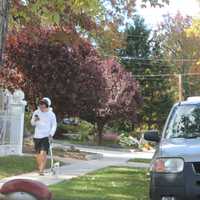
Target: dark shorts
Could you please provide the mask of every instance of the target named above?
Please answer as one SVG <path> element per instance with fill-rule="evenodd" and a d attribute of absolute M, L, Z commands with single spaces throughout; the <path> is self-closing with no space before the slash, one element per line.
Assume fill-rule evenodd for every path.
<path fill-rule="evenodd" d="M 49 147 L 49 138 L 47 137 L 39 139 L 38 138 L 34 138 L 35 149 L 36 153 L 40 153 L 42 151 L 46 151 L 48 155 Z"/>

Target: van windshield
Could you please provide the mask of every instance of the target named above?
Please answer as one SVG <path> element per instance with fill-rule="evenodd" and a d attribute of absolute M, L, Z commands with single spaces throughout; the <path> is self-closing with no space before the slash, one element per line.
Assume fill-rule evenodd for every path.
<path fill-rule="evenodd" d="M 200 104 L 192 104 L 190 105 L 181 105 L 176 107 L 172 113 L 167 126 L 165 133 L 165 138 L 187 138 L 187 139 L 200 137 Z"/>

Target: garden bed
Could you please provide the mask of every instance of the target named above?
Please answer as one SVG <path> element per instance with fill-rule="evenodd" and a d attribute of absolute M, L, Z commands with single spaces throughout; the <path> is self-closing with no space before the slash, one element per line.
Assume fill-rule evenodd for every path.
<path fill-rule="evenodd" d="M 101 159 L 103 156 L 100 154 L 93 153 L 81 151 L 78 149 L 73 148 L 73 145 L 70 149 L 58 147 L 52 148 L 54 149 L 53 151 L 55 156 L 66 158 L 69 158 L 81 160 L 90 160 Z"/>
<path fill-rule="evenodd" d="M 73 148 L 73 145 L 70 149 L 58 147 L 54 147 L 53 150 L 53 155 L 58 157 L 65 158 L 81 160 L 89 160 L 98 159 L 102 158 L 101 154 L 98 154 L 86 152 L 81 151 L 77 149 Z M 35 153 L 34 149 L 34 145 L 32 140 L 30 139 L 25 139 L 24 141 L 23 152 L 29 154 L 33 154 Z"/>

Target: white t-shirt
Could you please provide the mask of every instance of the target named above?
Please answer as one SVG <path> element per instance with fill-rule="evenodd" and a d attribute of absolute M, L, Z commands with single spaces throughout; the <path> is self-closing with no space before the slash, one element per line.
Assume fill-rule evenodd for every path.
<path fill-rule="evenodd" d="M 48 112 L 43 112 L 39 109 L 34 112 L 31 121 L 31 123 L 34 127 L 35 125 L 35 133 L 34 138 L 38 138 L 39 139 L 51 136 L 55 136 L 54 135 L 56 131 L 57 125 L 56 117 L 53 111 L 49 110 Z M 39 119 L 40 120 L 35 122 L 35 116 L 38 115 Z"/>

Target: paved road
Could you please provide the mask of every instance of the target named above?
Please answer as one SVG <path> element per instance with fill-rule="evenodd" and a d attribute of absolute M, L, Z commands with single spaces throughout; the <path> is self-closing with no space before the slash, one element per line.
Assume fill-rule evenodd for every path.
<path fill-rule="evenodd" d="M 133 158 L 144 158 L 151 159 L 153 155 L 154 152 L 139 152 L 123 151 L 119 151 L 114 149 L 112 150 L 111 148 L 107 149 L 98 149 L 91 147 L 85 147 L 78 145 L 74 145 L 75 147 L 81 151 L 85 151 L 86 152 L 102 154 L 104 158 L 109 158 L 124 159 L 126 161 Z M 54 146 L 69 148 L 70 148 L 71 145 L 67 144 L 54 144 Z"/>

